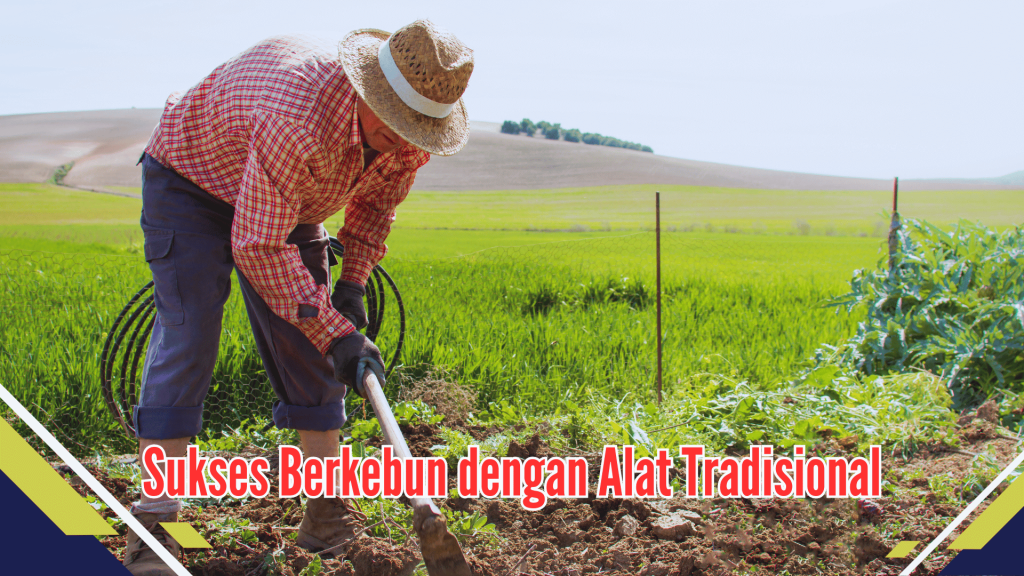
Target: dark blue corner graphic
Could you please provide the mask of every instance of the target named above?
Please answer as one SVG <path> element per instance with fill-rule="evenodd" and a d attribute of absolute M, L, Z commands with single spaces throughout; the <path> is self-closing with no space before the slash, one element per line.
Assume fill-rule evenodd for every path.
<path fill-rule="evenodd" d="M 113 554 L 94 536 L 88 535 L 67 536 L 11 480 L 6 474 L 0 471 L 0 499 L 5 507 L 0 524 L 0 574 L 30 574 L 40 576 L 54 576 L 72 574 L 83 576 L 131 576 L 129 572 Z"/>
<path fill-rule="evenodd" d="M 958 554 L 941 572 L 939 576 L 1024 576 L 1024 509 L 1021 509 L 981 550 L 961 550 Z"/>

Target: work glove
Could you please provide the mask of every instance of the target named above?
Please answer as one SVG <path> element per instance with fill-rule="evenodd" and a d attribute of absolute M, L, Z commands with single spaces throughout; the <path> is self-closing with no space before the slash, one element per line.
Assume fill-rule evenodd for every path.
<path fill-rule="evenodd" d="M 330 351 L 334 362 L 335 379 L 353 389 L 363 398 L 367 397 L 363 382 L 368 369 L 374 373 L 383 387 L 384 381 L 384 363 L 379 350 L 367 337 L 358 332 L 353 332 L 347 336 L 337 339 Z"/>
<path fill-rule="evenodd" d="M 363 285 L 354 282 L 343 280 L 338 280 L 331 295 L 332 306 L 355 326 L 357 330 L 361 330 L 367 326 L 368 322 L 363 300 L 365 289 Z"/>

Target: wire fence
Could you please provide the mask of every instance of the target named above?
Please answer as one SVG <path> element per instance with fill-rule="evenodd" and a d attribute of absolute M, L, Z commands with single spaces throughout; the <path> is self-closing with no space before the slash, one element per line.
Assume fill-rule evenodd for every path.
<path fill-rule="evenodd" d="M 383 263 L 399 287 L 407 314 L 405 342 L 393 385 L 413 381 L 439 369 L 449 378 L 476 389 L 478 409 L 503 399 L 537 414 L 552 411 L 565 401 L 595 397 L 653 399 L 656 361 L 654 232 L 634 232 L 587 237 L 566 233 L 563 240 L 525 246 L 489 248 L 450 258 L 387 258 Z M 854 268 L 876 266 L 884 254 L 883 239 L 710 233 L 695 231 L 662 233 L 664 379 L 666 395 L 683 392 L 688 378 L 698 372 L 718 372 L 757 381 L 770 381 L 788 376 L 820 345 L 850 335 L 857 321 L 822 304 L 843 290 Z M 115 320 L 131 296 L 151 279 L 141 253 L 106 254 L 0 250 L 0 320 L 4 327 L 0 347 L 0 371 L 5 386 L 73 452 L 86 456 L 98 451 L 130 454 L 136 446 L 110 407 L 135 403 L 134 388 L 113 381 L 113 397 L 104 397 L 100 359 Z M 274 396 L 257 353 L 240 293 L 236 288 L 226 304 L 218 359 L 204 410 L 204 434 L 217 435 L 254 418 L 269 419 Z M 391 307 L 377 340 L 386 356 L 399 337 L 397 310 Z M 134 335 L 144 358 L 144 328 Z M 118 358 L 118 367 L 140 361 Z"/>

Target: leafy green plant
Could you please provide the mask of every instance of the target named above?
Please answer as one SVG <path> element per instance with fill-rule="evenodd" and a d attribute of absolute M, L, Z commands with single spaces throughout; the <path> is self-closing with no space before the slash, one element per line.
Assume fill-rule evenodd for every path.
<path fill-rule="evenodd" d="M 397 423 L 401 425 L 417 425 L 424 424 L 433 425 L 442 421 L 444 416 L 436 413 L 433 407 L 429 406 L 421 400 L 394 403 L 391 407 Z M 379 422 L 375 416 L 367 419 L 355 419 L 351 421 L 348 432 L 353 442 L 359 441 L 381 436 L 382 432 Z"/>
<path fill-rule="evenodd" d="M 398 423 L 404 425 L 409 425 L 428 424 L 432 425 L 440 422 L 444 419 L 443 415 L 436 414 L 433 408 L 425 403 L 421 400 L 404 401 L 397 403 L 391 408 Z"/>
<path fill-rule="evenodd" d="M 500 540 L 496 526 L 488 522 L 487 516 L 475 511 L 471 513 L 444 509 L 447 519 L 448 530 L 463 544 L 472 539 L 483 540 L 483 545 L 497 546 Z"/>
<path fill-rule="evenodd" d="M 510 424 L 522 421 L 522 415 L 509 403 L 507 399 L 502 399 L 495 402 L 489 402 L 487 408 L 474 418 L 473 422 L 488 423 L 492 423 L 496 425 Z"/>
<path fill-rule="evenodd" d="M 960 501 L 957 484 L 950 473 L 946 472 L 932 476 L 928 480 L 929 488 L 941 502 L 956 503 Z"/>
<path fill-rule="evenodd" d="M 565 414 L 567 420 L 563 428 L 565 434 L 571 447 L 578 448 L 587 445 L 590 440 L 590 436 L 589 432 L 590 428 L 589 421 L 585 413 L 576 402 L 567 399 L 556 411 L 556 415 Z"/>
<path fill-rule="evenodd" d="M 436 456 L 444 458 L 447 462 L 450 469 L 454 469 L 458 464 L 459 459 L 468 455 L 468 446 L 477 442 L 469 435 L 463 432 L 445 427 L 440 427 L 439 434 L 445 443 L 440 445 L 436 445 L 431 448 L 431 452 Z"/>
<path fill-rule="evenodd" d="M 479 458 L 491 456 L 502 457 L 507 453 L 511 437 L 505 434 L 497 434 L 488 437 L 481 442 L 476 440 L 471 436 L 463 432 L 445 427 L 440 427 L 439 434 L 446 443 L 433 446 L 431 450 L 434 456 L 441 457 L 447 461 L 450 469 L 454 470 L 458 463 L 459 459 L 468 455 L 468 446 L 473 445 L 479 446 Z"/>
<path fill-rule="evenodd" d="M 282 545 L 282 547 L 274 550 L 266 555 L 263 559 L 261 566 L 267 575 L 281 575 L 286 567 L 286 562 L 287 558 L 285 554 Z"/>
<path fill-rule="evenodd" d="M 269 418 L 258 416 L 244 419 L 236 428 L 227 427 L 217 433 L 208 430 L 194 440 L 200 451 L 220 451 L 237 452 L 249 446 L 265 450 L 272 450 L 282 444 L 298 444 L 298 435 L 293 429 L 279 429 L 275 427 L 266 428 L 270 422 Z"/>
<path fill-rule="evenodd" d="M 231 547 L 235 546 L 238 542 L 248 545 L 254 545 L 258 540 L 257 536 L 250 523 L 249 519 L 245 518 L 237 518 L 229 516 L 224 516 L 215 519 L 208 524 L 208 527 L 214 530 L 212 537 L 213 542 L 220 545 Z"/>
<path fill-rule="evenodd" d="M 613 400 L 591 391 L 573 400 L 562 399 L 562 405 L 574 404 L 577 410 L 563 410 L 558 416 L 546 419 L 563 432 L 544 438 L 552 447 L 561 439 L 567 443 L 572 421 L 586 421 L 589 445 L 634 444 L 639 456 L 651 455 L 659 448 L 674 449 L 681 444 L 703 444 L 713 453 L 746 449 L 750 444 L 767 444 L 786 449 L 797 444 L 813 445 L 831 438 L 843 439 L 847 450 L 863 454 L 871 444 L 887 445 L 901 452 L 913 451 L 919 444 L 931 442 L 951 443 L 956 414 L 950 410 L 951 394 L 938 376 L 922 373 L 882 376 L 849 375 L 834 366 L 813 369 L 800 380 L 759 384 L 716 373 L 699 373 L 679 384 L 660 406 L 651 402 L 641 403 L 631 396 Z"/>
<path fill-rule="evenodd" d="M 850 283 L 851 292 L 833 299 L 831 304 L 863 312 L 866 317 L 848 343 L 833 348 L 834 358 L 866 374 L 883 374 L 921 369 L 940 374 L 948 383 L 959 405 L 975 403 L 1006 387 L 1020 390 L 1024 381 L 1024 234 L 1019 227 L 1001 233 L 963 221 L 948 232 L 928 223 L 907 218 L 898 234 L 898 249 L 893 270 L 856 271 Z"/>
<path fill-rule="evenodd" d="M 368 439 L 382 435 L 382 432 L 378 420 L 374 417 L 369 419 L 361 419 L 353 421 L 349 432 L 353 440 L 363 440 Z"/>
<path fill-rule="evenodd" d="M 304 568 L 299 572 L 298 576 L 320 576 L 323 572 L 323 568 L 321 559 L 319 555 L 314 555 L 312 561 Z"/>

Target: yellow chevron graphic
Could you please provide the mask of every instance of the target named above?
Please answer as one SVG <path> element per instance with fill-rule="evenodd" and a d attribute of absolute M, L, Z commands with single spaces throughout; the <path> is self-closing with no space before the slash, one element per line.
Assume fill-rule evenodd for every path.
<path fill-rule="evenodd" d="M 909 555 L 920 542 L 921 541 L 900 541 L 890 552 L 886 557 L 889 558 L 904 558 Z"/>
<path fill-rule="evenodd" d="M 953 543 L 947 547 L 953 549 L 982 549 L 994 535 L 1000 531 L 1024 506 L 1024 475 L 1020 475 Z"/>
<path fill-rule="evenodd" d="M 212 545 L 207 542 L 189 523 L 183 522 L 161 522 L 160 525 L 165 528 L 178 544 L 184 548 L 212 548 Z"/>
<path fill-rule="evenodd" d="M 116 531 L 97 512 L 5 421 L 0 418 L 0 469 L 67 535 L 117 535 Z"/>

